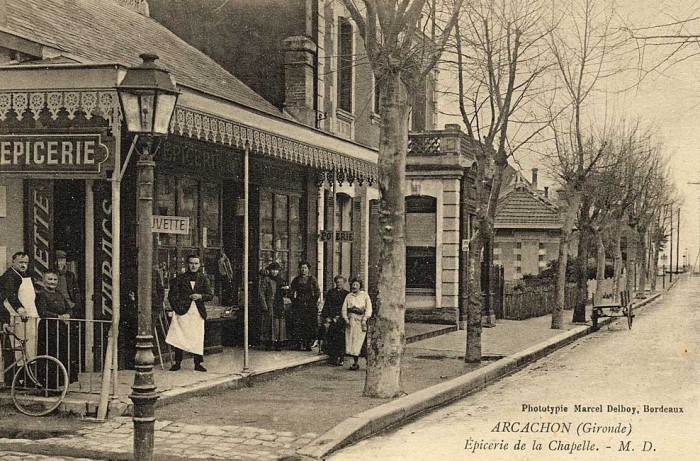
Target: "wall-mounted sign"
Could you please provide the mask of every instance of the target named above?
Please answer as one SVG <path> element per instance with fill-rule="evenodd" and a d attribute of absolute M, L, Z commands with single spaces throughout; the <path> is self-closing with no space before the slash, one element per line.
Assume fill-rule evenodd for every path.
<path fill-rule="evenodd" d="M 154 215 L 152 221 L 152 233 L 177 234 L 185 235 L 189 234 L 189 217 L 173 216 L 168 216 Z"/>
<path fill-rule="evenodd" d="M 351 231 L 335 231 L 335 241 L 341 241 L 350 242 L 354 241 L 354 233 Z M 332 239 L 333 231 L 319 231 L 319 241 L 329 241 Z"/>
<path fill-rule="evenodd" d="M 107 146 L 102 143 L 101 134 L 56 134 L 22 135 L 0 135 L 0 174 L 12 174 L 28 176 L 57 175 L 102 176 L 110 154 Z"/>

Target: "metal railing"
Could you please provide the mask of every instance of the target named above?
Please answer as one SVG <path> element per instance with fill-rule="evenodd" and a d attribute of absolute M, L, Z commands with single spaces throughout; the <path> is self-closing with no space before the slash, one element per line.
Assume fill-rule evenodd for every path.
<path fill-rule="evenodd" d="M 527 287 L 523 289 L 517 289 L 507 288 L 504 294 L 504 318 L 512 320 L 521 320 L 551 314 L 556 303 L 554 287 L 548 286 L 542 287 Z M 575 306 L 576 300 L 576 284 L 571 283 L 566 285 L 565 292 L 565 309 L 571 309 Z"/>
<path fill-rule="evenodd" d="M 70 382 L 69 392 L 92 393 L 99 393 L 102 385 L 102 371 L 110 365 L 105 363 L 108 341 L 108 337 L 112 322 L 108 320 L 98 320 L 43 318 L 30 317 L 25 323 L 15 315 L 10 318 L 14 333 L 28 340 L 27 347 L 29 355 L 47 355 L 57 358 L 66 368 Z M 111 388 L 110 393 L 115 391 Z"/>

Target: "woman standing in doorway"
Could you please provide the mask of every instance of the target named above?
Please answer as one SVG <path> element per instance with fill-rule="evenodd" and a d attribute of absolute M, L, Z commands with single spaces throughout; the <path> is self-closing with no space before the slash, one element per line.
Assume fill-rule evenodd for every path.
<path fill-rule="evenodd" d="M 318 323 L 317 319 L 318 315 L 317 303 L 320 295 L 320 290 L 316 279 L 310 275 L 311 267 L 307 261 L 301 261 L 298 266 L 299 270 L 299 274 L 292 280 L 291 285 L 290 294 L 292 299 L 293 333 L 293 339 L 299 342 L 299 349 L 304 350 L 311 351 L 313 342 L 317 333 Z"/>
<path fill-rule="evenodd" d="M 346 354 L 353 357 L 353 363 L 350 367 L 350 370 L 359 370 L 359 357 L 366 338 L 367 326 L 367 322 L 372 314 L 372 305 L 370 297 L 366 292 L 362 290 L 362 281 L 356 277 L 350 280 L 350 285 L 351 291 L 346 297 L 342 307 L 342 316 L 346 324 L 345 338 L 346 344 Z"/>

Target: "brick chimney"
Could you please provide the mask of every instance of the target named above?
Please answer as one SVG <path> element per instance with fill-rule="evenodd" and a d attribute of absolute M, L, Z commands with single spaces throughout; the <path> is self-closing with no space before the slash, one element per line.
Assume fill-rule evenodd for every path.
<path fill-rule="evenodd" d="M 115 2 L 124 6 L 143 15 L 143 16 L 150 17 L 150 11 L 148 3 L 146 0 L 114 0 Z"/>
<path fill-rule="evenodd" d="M 537 190 L 538 188 L 538 169 L 536 168 L 532 168 L 532 186 L 534 190 Z"/>
<path fill-rule="evenodd" d="M 300 122 L 312 127 L 316 127 L 316 113 L 314 105 L 314 67 L 317 48 L 315 43 L 309 38 L 304 36 L 294 36 L 284 39 L 285 61 L 284 67 L 285 73 L 285 97 L 284 108 Z"/>

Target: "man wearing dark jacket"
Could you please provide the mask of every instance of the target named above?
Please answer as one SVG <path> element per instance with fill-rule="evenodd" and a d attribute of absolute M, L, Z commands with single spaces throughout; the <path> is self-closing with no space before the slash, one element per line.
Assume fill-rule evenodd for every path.
<path fill-rule="evenodd" d="M 204 344 L 204 322 L 207 317 L 205 302 L 213 299 L 213 291 L 208 279 L 199 271 L 201 264 L 199 256 L 190 254 L 187 259 L 188 271 L 179 275 L 172 281 L 168 297 L 169 302 L 174 313 L 166 339 L 167 343 L 175 348 L 175 362 L 169 371 L 176 371 L 180 369 L 184 350 L 194 354 L 195 371 L 207 372 L 202 365 Z"/>

